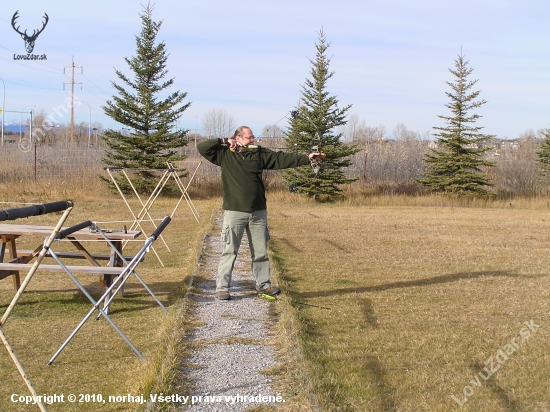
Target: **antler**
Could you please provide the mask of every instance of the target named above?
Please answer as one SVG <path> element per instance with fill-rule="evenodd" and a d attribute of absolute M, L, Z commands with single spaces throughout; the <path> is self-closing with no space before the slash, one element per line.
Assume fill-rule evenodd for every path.
<path fill-rule="evenodd" d="M 43 24 L 43 26 L 37 33 L 35 29 L 33 32 L 33 35 L 29 37 L 32 39 L 34 39 L 43 31 L 47 24 L 49 20 L 47 13 L 44 13 L 45 21 Z"/>
<path fill-rule="evenodd" d="M 16 11 L 13 16 L 11 22 L 12 26 L 16 32 L 22 36 L 26 36 L 26 29 L 24 33 L 20 32 L 19 29 L 20 26 L 16 27 L 18 28 L 15 27 L 16 21 L 19 16 L 18 15 L 18 11 Z"/>

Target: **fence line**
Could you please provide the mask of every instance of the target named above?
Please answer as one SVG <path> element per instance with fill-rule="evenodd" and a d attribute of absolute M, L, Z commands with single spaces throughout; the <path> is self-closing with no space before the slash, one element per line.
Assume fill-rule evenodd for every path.
<path fill-rule="evenodd" d="M 24 151 L 16 145 L 7 145 L 0 148 L 0 183 L 10 185 L 38 182 L 42 184 L 60 185 L 65 183 L 69 187 L 77 187 L 83 182 L 100 187 L 98 175 L 106 175 L 104 171 L 105 166 L 101 160 L 104 156 L 104 147 L 84 147 L 76 145 L 38 146 L 28 151 Z M 369 185 L 380 188 L 403 188 L 408 187 L 407 191 L 416 184 L 415 179 L 420 178 L 424 172 L 423 157 L 428 150 L 428 141 L 424 140 L 408 139 L 410 140 L 378 141 L 362 144 L 362 150 L 351 157 L 352 165 L 345 170 L 347 177 L 356 178 L 364 185 Z M 532 142 L 516 148 L 500 149 L 498 155 L 489 158 L 498 165 L 488 171 L 490 179 L 495 185 L 494 189 L 500 192 L 509 194 L 532 195 L 540 191 L 542 182 L 539 177 L 536 155 L 539 145 Z M 218 167 L 204 160 L 194 180 L 193 186 L 197 187 L 219 181 L 220 172 Z M 175 163 L 177 167 L 193 171 L 197 161 L 203 160 L 192 143 L 179 149 L 179 153 L 188 157 L 185 161 Z M 263 139 L 262 146 L 280 149 L 286 145 L 284 139 Z M 278 172 L 268 175 L 270 182 L 277 182 Z"/>

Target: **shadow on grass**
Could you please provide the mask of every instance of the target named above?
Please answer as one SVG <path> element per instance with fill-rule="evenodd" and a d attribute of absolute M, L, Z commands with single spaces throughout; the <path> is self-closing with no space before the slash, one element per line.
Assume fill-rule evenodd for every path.
<path fill-rule="evenodd" d="M 322 241 L 330 245 L 339 251 L 345 254 L 351 254 L 351 252 L 349 250 L 333 241 L 326 239 L 322 239 Z"/>
<path fill-rule="evenodd" d="M 371 327 L 375 328 L 379 328 L 379 322 L 375 312 L 373 304 L 370 299 L 360 299 L 359 303 L 362 312 L 366 321 Z"/>
<path fill-rule="evenodd" d="M 355 391 L 360 391 L 363 399 L 368 399 L 369 411 L 393 412 L 398 410 L 397 401 L 397 391 L 388 381 L 387 370 L 379 359 L 376 356 L 368 355 L 367 356 L 355 359 L 356 365 L 360 368 L 355 371 L 360 375 L 362 387 L 351 388 L 345 385 L 320 379 L 316 388 L 317 393 L 323 393 L 322 409 L 329 411 L 355 411 L 359 410 L 353 400 L 355 396 L 349 396 L 348 393 L 358 393 Z M 322 358 L 313 361 L 323 362 Z"/>
<path fill-rule="evenodd" d="M 372 356 L 367 356 L 365 360 L 365 368 L 367 373 L 371 378 L 379 395 L 381 410 L 384 411 L 396 411 L 397 409 L 395 398 L 396 390 L 387 382 L 386 371 L 384 367 L 376 357 Z"/>
<path fill-rule="evenodd" d="M 300 253 L 304 251 L 298 247 L 294 244 L 285 238 L 281 238 L 279 239 L 280 243 L 287 245 L 289 248 L 295 252 Z"/>
<path fill-rule="evenodd" d="M 526 277 L 517 273 L 513 273 L 509 271 L 483 271 L 479 272 L 463 272 L 439 276 L 408 281 L 402 281 L 379 285 L 374 286 L 356 287 L 310 292 L 296 292 L 295 295 L 298 298 L 305 298 L 324 297 L 352 293 L 375 292 L 384 291 L 394 289 L 421 286 L 428 286 L 437 284 L 441 284 L 453 282 L 465 279 L 474 279 L 482 277 Z"/>
<path fill-rule="evenodd" d="M 29 316 L 29 309 L 21 312 L 16 308 L 31 308 L 35 306 L 41 310 L 45 308 L 39 308 L 40 305 L 48 305 L 48 309 L 55 310 L 60 306 L 65 310 L 69 310 L 69 305 L 77 305 L 74 307 L 87 306 L 90 310 L 92 304 L 84 294 L 77 288 L 58 289 L 35 290 L 25 291 L 15 308 L 13 314 L 20 317 Z M 131 284 L 130 288 L 126 288 L 124 297 L 117 296 L 111 303 L 111 313 L 135 312 L 158 306 L 158 305 L 141 284 Z M 183 282 L 159 282 L 147 284 L 153 292 L 165 306 L 170 306 L 180 298 Z M 85 288 L 96 301 L 100 298 L 104 291 L 97 286 L 85 286 Z M 10 304 L 11 300 L 0 304 L 0 315 L 1 317 Z M 127 306 L 121 308 L 120 305 Z M 131 288 L 131 292 L 127 290 Z"/>
<path fill-rule="evenodd" d="M 77 289 L 68 289 L 66 290 L 55 290 L 41 291 L 37 290 L 29 291 L 25 291 L 20 300 L 18 301 L 16 306 L 20 306 L 22 307 L 42 304 L 63 305 L 72 304 L 89 303 L 89 300 Z M 11 299 L 0 304 L 0 310 L 5 309 L 11 304 Z M 46 292 L 51 292 L 51 294 L 43 294 Z M 36 297 L 40 297 L 37 300 Z"/>
<path fill-rule="evenodd" d="M 513 391 L 507 390 L 498 384 L 496 380 L 495 375 L 491 375 L 487 380 L 480 379 L 501 401 L 506 409 L 513 412 L 521 410 L 518 400 L 514 395 Z M 476 373 L 480 373 L 485 376 L 488 375 L 488 372 L 485 364 L 479 360 L 475 360 L 471 362 L 470 366 Z"/>

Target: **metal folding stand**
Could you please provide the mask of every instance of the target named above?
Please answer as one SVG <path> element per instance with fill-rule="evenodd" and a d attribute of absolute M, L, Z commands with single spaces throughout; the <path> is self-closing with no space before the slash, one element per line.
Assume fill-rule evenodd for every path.
<path fill-rule="evenodd" d="M 39 254 L 35 262 L 22 283 L 3 315 L 0 321 L 0 338 L 17 368 L 24 381 L 34 398 L 38 407 L 42 411 L 46 411 L 46 408 L 34 387 L 2 329 L 14 308 L 34 275 L 47 252 L 44 248 Z M 38 205 L 21 208 L 0 211 L 0 221 L 10 220 L 56 212 L 64 211 L 56 226 L 49 237 L 45 242 L 45 246 L 50 247 L 73 208 L 73 203 L 69 201 L 62 201 L 51 203 Z"/>
<path fill-rule="evenodd" d="M 197 223 L 200 223 L 199 219 L 200 215 L 192 202 L 191 198 L 188 192 L 188 189 L 194 178 L 198 170 L 202 163 L 202 161 L 199 161 L 196 168 L 194 172 L 185 186 L 183 184 L 178 174 L 174 172 L 173 176 L 176 183 L 182 194 L 179 200 L 170 216 L 173 217 L 179 206 L 182 200 L 185 199 Z M 169 168 L 170 169 L 175 170 L 171 162 L 166 162 Z"/>
<path fill-rule="evenodd" d="M 168 216 L 166 216 L 148 239 L 140 250 L 126 266 L 120 276 L 117 277 L 100 298 L 96 301 L 88 294 L 82 286 L 58 258 L 54 257 L 71 278 L 84 293 L 93 305 L 92 308 L 65 341 L 48 362 L 50 366 L 57 357 L 96 310 L 98 310 L 101 316 L 105 317 L 113 327 L 131 348 L 141 360 L 145 360 L 143 356 L 139 351 L 100 307 L 104 301 L 107 307 L 113 298 L 127 281 L 132 274 L 141 282 L 164 310 L 167 310 L 162 304 L 145 284 L 135 271 L 136 266 L 142 261 L 144 256 L 152 246 L 155 240 L 160 236 L 162 232 L 172 219 Z M 90 226 L 92 222 L 84 222 L 74 227 L 68 229 L 61 235 L 68 236 L 75 227 L 74 231 L 82 229 L 85 225 Z M 55 253 L 50 250 L 50 255 L 55 256 Z"/>
<path fill-rule="evenodd" d="M 117 255 L 120 260 L 127 268 L 130 264 L 125 258 L 119 250 L 113 243 L 106 235 L 105 232 L 98 228 L 96 223 L 93 224 L 94 229 L 100 233 L 105 240 L 110 246 L 113 252 Z M 135 270 L 135 266 L 131 272 L 125 274 L 128 278 L 132 273 L 136 278 L 153 298 L 163 310 L 164 312 L 168 313 L 168 311 L 162 303 L 143 280 L 138 274 Z M 110 304 L 112 300 L 122 289 L 127 279 L 125 279 L 119 284 L 117 288 L 105 302 L 104 305 L 108 310 Z M 164 217 L 169 219 L 168 223 L 166 223 L 164 227 L 168 224 L 172 217 Z M 101 312 L 97 318 L 98 320 L 101 316 Z M 161 221 L 161 226 L 163 223 Z"/>
<path fill-rule="evenodd" d="M 192 182 L 202 162 L 199 162 L 187 185 L 183 185 L 177 171 L 170 162 L 166 162 L 169 169 L 130 169 L 110 167 L 106 169 L 113 183 L 130 212 L 134 220 L 129 230 L 139 228 L 146 237 L 147 235 L 141 224 L 144 221 L 151 222 L 155 228 L 157 227 L 154 220 L 149 212 L 170 178 L 171 176 L 175 181 L 177 186 L 182 194 L 170 216 L 173 217 L 183 199 L 185 199 L 196 221 L 199 222 L 200 217 L 197 210 L 193 204 L 187 190 Z M 144 202 L 135 187 L 127 173 L 128 170 L 136 172 L 162 172 L 159 181 L 148 199 Z M 114 176 L 112 172 L 119 172 L 124 176 L 128 184 L 141 205 L 140 211 L 136 214 Z M 154 253 L 162 267 L 164 267 L 163 263 L 155 249 L 152 248 Z M 160 238 L 169 252 L 170 248 L 162 236 Z M 123 248 L 128 244 L 124 241 Z"/>

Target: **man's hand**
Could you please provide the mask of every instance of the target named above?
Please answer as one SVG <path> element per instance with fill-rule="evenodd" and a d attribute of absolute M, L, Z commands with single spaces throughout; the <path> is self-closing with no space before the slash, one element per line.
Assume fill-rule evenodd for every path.
<path fill-rule="evenodd" d="M 233 137 L 231 137 L 227 139 L 228 145 L 229 143 L 229 149 L 233 151 L 237 148 L 237 140 Z"/>
<path fill-rule="evenodd" d="M 308 155 L 310 161 L 317 160 L 321 160 L 325 159 L 326 155 L 324 153 L 318 152 L 313 152 Z"/>

